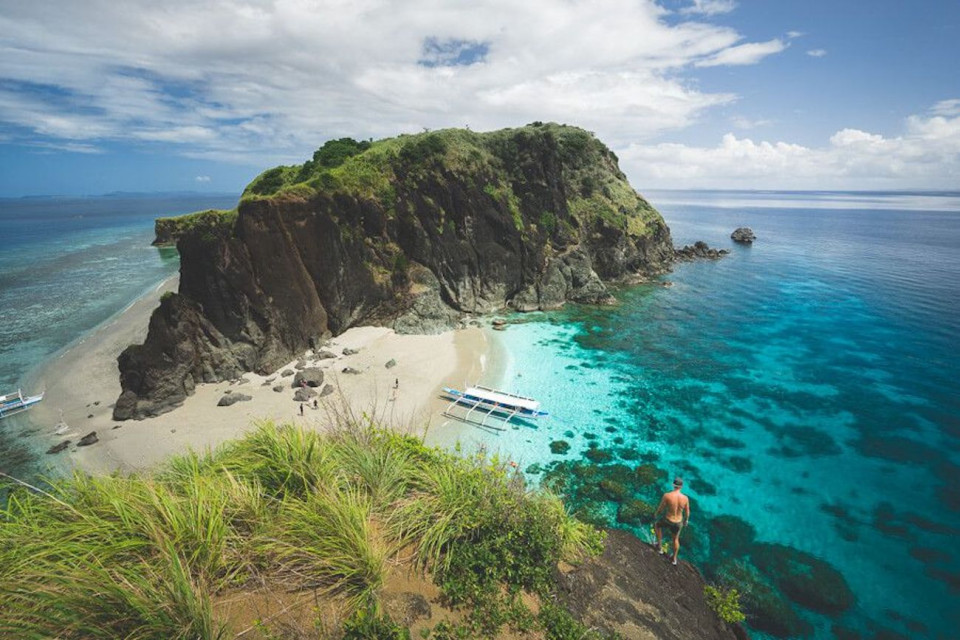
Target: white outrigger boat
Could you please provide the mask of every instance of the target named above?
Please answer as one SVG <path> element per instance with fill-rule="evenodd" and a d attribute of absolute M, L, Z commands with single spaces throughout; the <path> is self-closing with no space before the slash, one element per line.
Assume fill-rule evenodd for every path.
<path fill-rule="evenodd" d="M 43 393 L 33 396 L 23 397 L 22 390 L 18 389 L 16 393 L 11 393 L 0 396 L 0 419 L 25 411 L 43 399 Z"/>
<path fill-rule="evenodd" d="M 455 419 L 476 424 L 482 427 L 505 431 L 505 424 L 514 418 L 539 418 L 549 416 L 548 412 L 540 410 L 540 402 L 532 398 L 517 395 L 483 386 L 476 385 L 462 390 L 443 387 L 443 395 L 452 401 L 443 414 Z M 460 413 L 456 410 L 466 410 Z"/>

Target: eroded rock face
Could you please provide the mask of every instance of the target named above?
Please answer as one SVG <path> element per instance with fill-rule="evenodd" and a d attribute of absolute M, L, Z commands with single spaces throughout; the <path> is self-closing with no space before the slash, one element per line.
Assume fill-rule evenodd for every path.
<path fill-rule="evenodd" d="M 487 313 L 509 307 L 524 310 L 553 309 L 569 300 L 598 304 L 612 300 L 604 282 L 663 273 L 675 259 L 668 229 L 657 212 L 629 187 L 612 153 L 586 131 L 555 125 L 542 125 L 488 134 L 457 132 L 405 137 L 395 154 L 371 155 L 368 164 L 379 163 L 372 183 L 348 183 L 326 174 L 305 182 L 305 189 L 265 193 L 260 177 L 247 190 L 259 195 L 243 199 L 235 216 L 210 217 L 210 223 L 186 229 L 176 242 L 182 261 L 179 293 L 167 297 L 152 317 L 146 343 L 128 348 L 119 358 L 123 393 L 114 412 L 115 419 L 140 418 L 168 411 L 181 403 L 197 383 L 234 379 L 246 370 L 266 374 L 328 337 L 360 324 L 389 326 L 402 333 L 434 333 L 455 327 L 463 314 Z"/>
<path fill-rule="evenodd" d="M 560 576 L 560 598 L 565 606 L 587 626 L 606 632 L 613 632 L 628 640 L 735 640 L 749 637 L 741 626 L 723 623 L 705 602 L 703 578 L 693 566 L 685 562 L 675 566 L 651 547 L 625 531 L 609 530 L 605 549 L 601 557 Z"/>

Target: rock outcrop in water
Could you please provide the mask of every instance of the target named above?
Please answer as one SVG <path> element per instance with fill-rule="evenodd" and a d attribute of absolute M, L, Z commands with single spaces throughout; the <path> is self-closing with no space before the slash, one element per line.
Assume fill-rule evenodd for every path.
<path fill-rule="evenodd" d="M 730 238 L 735 242 L 743 244 L 751 244 L 757 238 L 751 228 L 745 227 L 740 227 L 733 231 Z"/>
<path fill-rule="evenodd" d="M 612 299 L 605 283 L 665 272 L 674 258 L 669 231 L 658 212 L 632 189 L 618 168 L 617 157 L 588 132 L 573 127 L 537 123 L 527 127 L 482 134 L 461 130 L 448 130 L 367 143 L 346 139 L 328 142 L 304 165 L 270 169 L 248 186 L 236 212 L 207 211 L 164 224 L 165 239 L 176 238 L 182 266 L 179 293 L 167 296 L 153 315 L 145 344 L 128 347 L 119 358 L 122 392 L 113 413 L 116 420 L 157 415 L 181 403 L 197 383 L 233 379 L 244 371 L 270 372 L 327 336 L 361 324 L 379 324 L 409 333 L 441 331 L 455 325 L 461 313 L 486 313 L 507 307 L 524 311 L 556 308 L 568 301 L 603 303 Z"/>

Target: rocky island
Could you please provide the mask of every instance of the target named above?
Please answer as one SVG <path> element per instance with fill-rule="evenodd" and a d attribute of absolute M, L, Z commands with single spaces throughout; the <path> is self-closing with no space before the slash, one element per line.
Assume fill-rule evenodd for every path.
<path fill-rule="evenodd" d="M 328 142 L 302 165 L 276 167 L 261 174 L 246 189 L 237 210 L 204 212 L 157 223 L 159 242 L 176 242 L 182 260 L 179 292 L 166 295 L 152 316 L 146 342 L 127 348 L 119 358 L 122 392 L 113 412 L 116 420 L 158 415 L 180 404 L 199 383 L 235 379 L 244 371 L 269 372 L 325 338 L 360 324 L 388 326 L 400 333 L 431 333 L 453 328 L 461 316 L 509 308 L 524 311 L 558 308 L 567 301 L 602 303 L 612 299 L 605 283 L 641 278 L 665 272 L 675 258 L 669 231 L 660 214 L 629 185 L 614 154 L 589 132 L 570 126 L 536 123 L 526 127 L 483 133 L 455 129 L 398 137 L 374 142 L 343 139 Z"/>

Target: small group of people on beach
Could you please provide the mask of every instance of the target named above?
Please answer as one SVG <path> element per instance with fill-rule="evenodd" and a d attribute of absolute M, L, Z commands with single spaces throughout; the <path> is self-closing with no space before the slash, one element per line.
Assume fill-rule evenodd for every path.
<path fill-rule="evenodd" d="M 679 539 L 682 530 L 689 523 L 690 515 L 690 502 L 688 497 L 682 493 L 683 481 L 678 475 L 673 482 L 673 490 L 668 492 L 664 493 L 654 515 L 654 529 L 656 540 L 656 547 L 661 555 L 665 555 L 662 543 L 664 530 L 672 536 L 673 549 L 672 558 L 673 565 L 677 565 L 680 545 Z"/>

